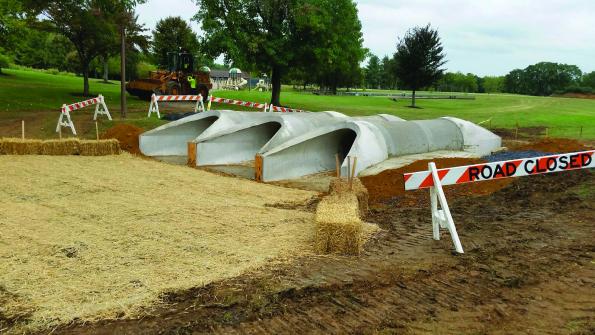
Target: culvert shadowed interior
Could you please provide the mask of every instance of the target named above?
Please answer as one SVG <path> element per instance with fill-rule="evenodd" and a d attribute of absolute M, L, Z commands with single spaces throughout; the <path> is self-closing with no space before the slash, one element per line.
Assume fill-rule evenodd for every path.
<path fill-rule="evenodd" d="M 341 164 L 349 152 L 357 136 L 356 131 L 349 129 L 341 129 L 320 135 L 294 145 L 264 158 L 263 176 L 265 180 L 272 180 L 287 179 L 320 172 L 336 170 L 335 155 L 339 153 Z"/>
<path fill-rule="evenodd" d="M 171 127 L 160 130 L 153 133 L 142 135 L 140 141 L 142 142 L 141 149 L 144 154 L 150 156 L 187 156 L 187 142 L 194 140 L 199 136 L 218 119 L 217 115 L 208 117 L 188 122 L 175 127 Z"/>

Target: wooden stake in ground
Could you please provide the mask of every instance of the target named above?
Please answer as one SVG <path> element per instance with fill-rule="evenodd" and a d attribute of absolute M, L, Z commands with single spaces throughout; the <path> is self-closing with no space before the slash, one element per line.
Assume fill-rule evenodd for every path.
<path fill-rule="evenodd" d="M 26 139 L 25 138 L 25 122 L 26 121 L 22 120 L 22 140 Z"/>
<path fill-rule="evenodd" d="M 339 153 L 335 154 L 336 166 L 336 177 L 339 178 L 340 178 L 340 167 L 339 158 L 339 154 L 337 154 Z"/>
<path fill-rule="evenodd" d="M 348 182 L 350 178 L 351 164 L 351 157 L 349 156 L 345 157 L 347 158 L 347 164 L 348 162 L 347 167 L 347 176 Z"/>
<path fill-rule="evenodd" d="M 580 128 L 579 137 L 580 138 L 582 138 L 583 129 L 582 125 Z"/>
<path fill-rule="evenodd" d="M 548 135 L 549 131 L 549 129 L 547 126 L 545 129 L 545 137 L 547 138 L 549 134 Z"/>
<path fill-rule="evenodd" d="M 357 162 L 357 158 L 355 155 L 354 159 L 352 169 L 349 173 L 350 173 L 350 181 L 349 185 L 351 191 L 352 190 L 354 175 L 355 177 L 356 166 Z"/>
<path fill-rule="evenodd" d="M 519 126 L 517 121 L 515 129 L 515 140 L 518 140 L 518 132 L 519 128 L 518 130 Z"/>
<path fill-rule="evenodd" d="M 96 140 L 99 141 L 98 125 L 97 121 L 95 121 L 96 135 Z"/>

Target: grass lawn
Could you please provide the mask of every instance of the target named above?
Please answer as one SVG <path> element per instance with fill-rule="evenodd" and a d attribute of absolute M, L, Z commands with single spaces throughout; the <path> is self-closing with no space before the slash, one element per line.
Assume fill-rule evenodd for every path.
<path fill-rule="evenodd" d="M 418 100 L 419 108 L 413 109 L 406 106 L 411 102 L 406 99 L 394 101 L 386 97 L 322 96 L 298 92 L 286 88 L 282 93 L 282 103 L 287 106 L 313 111 L 333 110 L 349 115 L 371 115 L 381 113 L 392 114 L 408 120 L 434 118 L 442 116 L 454 116 L 475 122 L 479 122 L 491 119 L 491 123 L 483 123 L 494 128 L 515 128 L 517 124 L 521 127 L 548 127 L 549 136 L 579 138 L 582 126 L 582 139 L 595 139 L 595 100 L 566 98 L 538 97 L 504 94 L 476 94 L 476 100 Z M 75 94 L 82 91 L 82 78 L 18 70 L 5 70 L 7 76 L 0 76 L 0 123 L 12 122 L 10 127 L 0 127 L 0 136 L 15 136 L 20 134 L 20 119 L 30 119 L 34 122 L 31 132 L 37 136 L 52 137 L 61 104 L 83 99 Z M 119 118 L 119 83 L 103 84 L 97 79 L 90 79 L 91 93 L 104 95 L 116 122 L 122 122 Z M 125 121 L 145 128 L 151 128 L 164 122 L 154 119 L 146 119 L 148 103 L 129 96 L 129 118 Z M 270 101 L 270 93 L 250 91 L 216 91 L 214 96 L 260 102 Z M 94 137 L 94 130 L 90 121 L 92 112 L 91 108 L 73 113 L 76 125 L 80 124 L 83 129 L 81 137 Z M 101 121 L 101 128 L 112 126 L 112 122 Z M 215 104 L 213 108 L 233 108 L 233 106 Z M 38 131 L 34 128 L 44 128 Z"/>

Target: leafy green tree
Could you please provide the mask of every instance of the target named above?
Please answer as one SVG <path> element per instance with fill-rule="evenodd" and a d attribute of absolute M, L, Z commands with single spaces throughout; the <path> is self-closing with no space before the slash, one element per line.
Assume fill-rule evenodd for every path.
<path fill-rule="evenodd" d="M 383 70 L 381 65 L 380 60 L 376 55 L 371 55 L 368 62 L 367 66 L 365 70 L 365 76 L 366 88 L 379 89 L 381 85 L 382 75 Z"/>
<path fill-rule="evenodd" d="M 436 82 L 442 76 L 443 72 L 442 66 L 446 61 L 444 60 L 445 56 L 437 30 L 433 30 L 429 24 L 424 27 L 416 27 L 408 31 L 404 38 L 400 39 L 394 58 L 396 64 L 395 69 L 395 73 L 398 79 L 406 86 L 412 90 L 412 103 L 411 107 L 415 107 L 415 92 L 419 89 L 429 86 Z"/>
<path fill-rule="evenodd" d="M 382 89 L 397 89 L 397 78 L 395 72 L 395 63 L 394 59 L 387 57 L 389 56 L 384 56 L 381 62 L 382 72 L 381 76 L 380 85 Z"/>
<path fill-rule="evenodd" d="M 73 44 L 78 56 L 80 64 L 80 70 L 84 77 L 83 92 L 84 95 L 89 95 L 89 84 L 90 64 L 93 59 L 98 56 L 104 54 L 111 44 L 116 35 L 114 27 L 111 23 L 110 19 L 111 10 L 104 1 L 96 0 L 85 1 L 69 0 L 27 0 L 30 8 L 37 9 L 42 19 L 47 24 L 40 27 L 46 27 L 65 36 Z"/>
<path fill-rule="evenodd" d="M 582 86 L 587 87 L 591 87 L 589 88 L 595 89 L 595 71 L 592 71 L 592 72 L 584 74 L 581 80 Z"/>
<path fill-rule="evenodd" d="M 197 36 L 192 30 L 188 23 L 178 16 L 179 17 L 168 17 L 159 21 L 153 31 L 152 54 L 157 65 L 161 67 L 166 67 L 168 63 L 167 52 L 176 52 L 183 50 L 193 54 L 199 54 L 199 42 Z"/>
<path fill-rule="evenodd" d="M 484 92 L 487 93 L 498 93 L 503 91 L 505 78 L 502 76 L 484 76 L 483 79 Z"/>
<path fill-rule="evenodd" d="M 281 80 L 296 60 L 295 56 L 298 38 L 295 33 L 294 14 L 296 10 L 298 0 L 195 0 L 200 8 L 195 17 L 201 24 L 206 36 L 205 45 L 211 56 L 217 56 L 223 54 L 227 63 L 232 62 L 238 66 L 265 73 L 271 73 L 272 93 L 271 104 L 280 105 Z"/>
<path fill-rule="evenodd" d="M 510 93 L 525 94 L 543 96 L 548 96 L 555 92 L 563 91 L 569 87 L 576 86 L 581 82 L 582 72 L 576 65 L 561 64 L 549 62 L 541 62 L 529 66 L 522 70 L 516 69 L 505 76 L 504 87 L 505 91 Z"/>
<path fill-rule="evenodd" d="M 295 35 L 300 41 L 296 52 L 297 56 L 294 64 L 301 62 L 303 66 L 308 66 L 321 87 L 329 88 L 332 93 L 336 94 L 338 87 L 348 87 L 359 86 L 363 78 L 360 64 L 365 58 L 367 51 L 363 46 L 363 37 L 356 4 L 351 0 L 300 0 L 298 4 L 297 10 L 294 14 L 295 26 Z"/>

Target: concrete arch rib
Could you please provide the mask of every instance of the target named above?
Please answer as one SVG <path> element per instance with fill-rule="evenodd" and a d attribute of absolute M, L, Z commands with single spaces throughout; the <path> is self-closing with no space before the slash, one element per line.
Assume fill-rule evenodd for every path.
<path fill-rule="evenodd" d="M 220 111 L 211 111 L 190 116 L 177 120 L 141 134 L 139 138 L 139 145 L 141 153 L 147 156 L 187 156 L 187 142 L 194 140 L 214 124 L 222 117 Z"/>
<path fill-rule="evenodd" d="M 300 177 L 305 175 L 334 170 L 336 168 L 335 155 L 339 154 L 341 162 L 341 175 L 348 175 L 346 156 L 357 156 L 359 160 L 356 169 L 356 173 L 373 164 L 378 163 L 387 158 L 386 144 L 383 137 L 378 135 L 379 133 L 375 126 L 366 122 L 352 121 L 338 122 L 306 133 L 288 140 L 273 148 L 259 153 L 256 159 L 256 180 L 271 181 Z"/>

